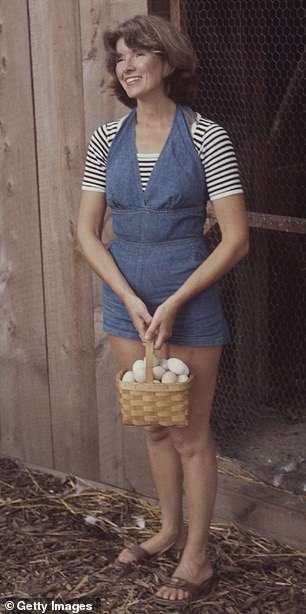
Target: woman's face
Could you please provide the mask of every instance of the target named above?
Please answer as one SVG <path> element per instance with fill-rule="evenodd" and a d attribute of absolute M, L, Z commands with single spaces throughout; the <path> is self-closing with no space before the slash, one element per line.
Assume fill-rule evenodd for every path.
<path fill-rule="evenodd" d="M 168 66 L 160 54 L 143 49 L 132 49 L 127 46 L 123 38 L 121 38 L 117 41 L 116 50 L 117 54 L 116 73 L 118 79 L 121 85 L 129 97 L 139 99 L 147 98 L 158 93 L 164 93 L 164 88 L 163 79 L 169 72 L 167 70 Z"/>

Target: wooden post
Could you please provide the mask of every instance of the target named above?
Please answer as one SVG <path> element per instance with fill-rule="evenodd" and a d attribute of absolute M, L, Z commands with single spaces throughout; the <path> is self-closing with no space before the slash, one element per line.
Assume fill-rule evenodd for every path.
<path fill-rule="evenodd" d="M 171 22 L 177 29 L 178 30 L 182 30 L 182 18 L 181 11 L 180 0 L 169 0 L 170 14 L 170 18 Z"/>
<path fill-rule="evenodd" d="M 29 47 L 27 5 L 19 0 L 9 0 L 0 3 L 1 106 L 0 113 L 0 199 L 1 205 L 0 230 L 0 360 L 1 454 L 13 456 L 32 462 L 41 462 L 52 467 L 52 439 L 49 408 L 48 375 L 45 337 L 44 308 L 37 186 L 33 112 Z"/>
<path fill-rule="evenodd" d="M 50 382 L 51 416 L 54 439 L 54 460 L 55 468 L 93 478 L 98 476 L 98 428 L 96 394 L 93 314 L 91 276 L 78 250 L 76 235 L 76 224 L 83 166 L 84 142 L 82 79 L 80 47 L 80 31 L 78 3 L 73 0 L 29 0 L 32 63 L 37 142 L 39 189 L 46 310 L 47 338 Z"/>

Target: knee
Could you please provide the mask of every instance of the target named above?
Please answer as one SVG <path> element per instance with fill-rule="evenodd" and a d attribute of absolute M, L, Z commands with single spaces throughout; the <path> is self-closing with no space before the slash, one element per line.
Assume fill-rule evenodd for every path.
<path fill-rule="evenodd" d="M 200 454 L 201 456 L 210 455 L 211 453 L 215 454 L 215 451 L 213 439 L 210 433 L 208 434 L 203 434 L 199 435 L 199 433 L 194 434 L 188 431 L 184 431 L 175 430 L 171 435 L 173 444 L 177 452 L 182 459 L 188 459 Z"/>
<path fill-rule="evenodd" d="M 194 440 L 186 437 L 179 436 L 177 437 L 172 437 L 173 444 L 177 452 L 182 459 L 187 458 L 185 459 L 191 458 L 196 455 L 198 446 Z"/>
<path fill-rule="evenodd" d="M 150 426 L 152 427 L 144 427 L 145 434 L 148 442 L 149 444 L 154 445 L 158 444 L 164 441 L 169 438 L 169 429 L 167 428 Z"/>

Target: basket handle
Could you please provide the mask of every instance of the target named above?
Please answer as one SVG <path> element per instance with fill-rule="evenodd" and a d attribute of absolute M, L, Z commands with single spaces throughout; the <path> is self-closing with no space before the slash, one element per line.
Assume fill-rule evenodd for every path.
<path fill-rule="evenodd" d="M 153 383 L 153 361 L 154 341 L 150 340 L 146 342 L 145 347 L 146 369 L 146 383 L 150 383 L 149 384 Z"/>

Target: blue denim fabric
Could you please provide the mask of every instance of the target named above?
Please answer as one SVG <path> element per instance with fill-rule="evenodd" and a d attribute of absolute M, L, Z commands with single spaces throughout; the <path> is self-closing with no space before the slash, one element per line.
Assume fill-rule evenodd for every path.
<path fill-rule="evenodd" d="M 108 155 L 106 178 L 106 192 L 107 202 L 111 209 L 115 237 L 110 250 L 118 266 L 136 293 L 144 302 L 151 313 L 183 283 L 208 255 L 202 232 L 206 214 L 207 189 L 202 163 L 194 146 L 183 108 L 177 105 L 172 129 L 155 165 L 145 191 L 141 185 L 135 140 L 136 110 L 132 110 L 115 136 Z M 183 305 L 177 315 L 172 336 L 167 342 L 178 345 L 191 345 L 195 346 L 222 345 L 230 340 L 229 332 L 220 301 L 218 284 L 214 284 Z M 110 287 L 104 284 L 103 291 L 103 328 L 108 333 L 138 340 L 138 334 L 123 303 Z M 194 115 L 189 108 L 188 113 Z"/>

